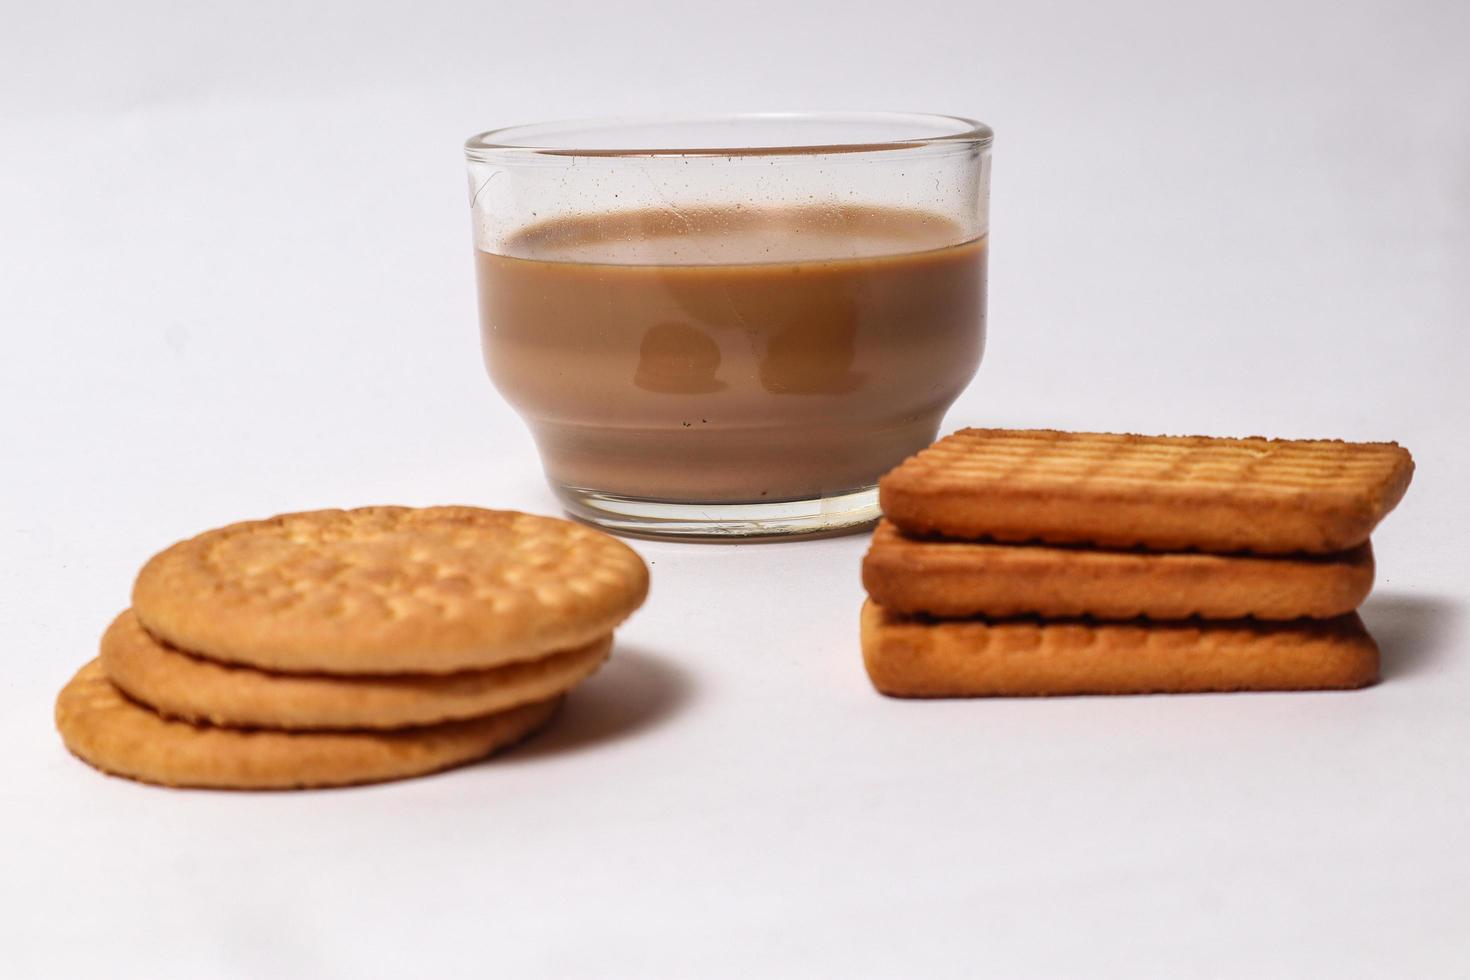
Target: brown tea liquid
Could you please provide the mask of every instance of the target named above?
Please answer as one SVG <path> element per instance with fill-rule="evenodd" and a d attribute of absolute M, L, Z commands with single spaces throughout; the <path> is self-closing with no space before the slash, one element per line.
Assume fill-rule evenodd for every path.
<path fill-rule="evenodd" d="M 760 503 L 831 496 L 873 485 L 883 472 L 933 441 L 944 412 L 972 377 L 980 360 L 984 334 L 986 250 L 984 240 L 962 241 L 957 225 L 933 214 L 895 209 L 817 206 L 783 209 L 741 208 L 618 212 L 552 220 L 523 229 L 501 245 L 502 254 L 476 254 L 485 360 L 494 383 L 532 428 L 550 479 L 567 486 L 651 500 Z"/>

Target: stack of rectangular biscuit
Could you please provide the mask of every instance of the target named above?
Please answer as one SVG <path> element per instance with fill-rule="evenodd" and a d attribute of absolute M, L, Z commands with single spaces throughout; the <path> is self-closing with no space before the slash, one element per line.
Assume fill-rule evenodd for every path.
<path fill-rule="evenodd" d="M 910 458 L 880 481 L 884 514 L 862 568 L 869 599 L 862 613 L 863 657 L 875 688 L 893 696 L 940 697 L 1356 688 L 1378 678 L 1379 652 L 1355 611 L 1371 589 L 1374 568 L 1368 534 L 1406 491 L 1414 467 L 1408 452 L 1395 444 L 966 429 Z"/>

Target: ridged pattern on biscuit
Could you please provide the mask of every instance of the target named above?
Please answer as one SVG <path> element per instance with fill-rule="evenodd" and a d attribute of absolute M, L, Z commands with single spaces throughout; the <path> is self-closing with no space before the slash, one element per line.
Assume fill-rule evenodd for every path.
<path fill-rule="evenodd" d="M 635 551 L 609 535 L 565 520 L 469 507 L 371 507 L 292 514 L 228 526 L 176 544 L 148 561 L 132 590 L 134 612 L 150 632 L 180 649 L 215 659 L 286 672 L 367 673 L 437 673 L 491 667 L 585 644 L 607 634 L 644 601 L 648 585 L 647 568 Z"/>
<path fill-rule="evenodd" d="M 1370 545 L 1366 543 L 1351 551 L 1329 556 L 1268 557 L 1102 550 L 1074 547 L 926 540 L 907 537 L 886 519 L 877 527 L 862 566 L 863 585 L 871 596 L 889 611 L 951 618 L 1019 616 L 1178 619 L 1232 619 L 1250 617 L 1273 620 L 1332 617 L 1353 611 L 1370 592 L 1375 568 Z"/>
<path fill-rule="evenodd" d="M 108 679 L 98 660 L 86 664 L 58 695 L 55 712 L 56 725 L 70 751 L 97 769 L 140 781 L 172 786 L 229 789 L 284 789 L 371 783 L 426 774 L 479 759 L 525 738 L 550 720 L 560 702 L 560 697 L 469 720 L 390 732 L 318 732 L 248 731 L 197 725 L 165 718 L 125 697 Z"/>
<path fill-rule="evenodd" d="M 1328 620 L 1272 624 L 1252 622 L 1204 623 L 1102 624 L 1084 621 L 937 621 L 896 615 L 869 600 L 860 617 L 865 666 L 876 689 L 888 695 L 904 697 L 1042 696 L 1049 695 L 1172 693 L 1360 688 L 1378 679 L 1379 653 L 1356 613 Z"/>
<path fill-rule="evenodd" d="M 169 717 L 221 726 L 297 730 L 328 729 L 392 729 L 433 724 L 490 714 L 561 695 L 596 671 L 607 656 L 613 642 L 610 634 L 578 648 L 495 668 L 434 675 L 412 674 L 368 675 L 282 674 L 199 658 L 167 646 L 144 631 L 131 611 L 124 611 L 105 632 L 100 645 L 100 660 L 109 678 L 128 696 Z"/>
<path fill-rule="evenodd" d="M 1144 547 L 1159 550 L 1250 551 L 1269 554 L 1343 551 L 1362 543 L 1405 492 L 1414 469 L 1409 452 L 1393 443 L 1146 436 L 1031 430 L 966 429 L 945 438 L 901 464 L 880 481 L 880 502 L 886 515 L 906 532 L 1015 542 L 1088 543 L 1114 548 Z"/>

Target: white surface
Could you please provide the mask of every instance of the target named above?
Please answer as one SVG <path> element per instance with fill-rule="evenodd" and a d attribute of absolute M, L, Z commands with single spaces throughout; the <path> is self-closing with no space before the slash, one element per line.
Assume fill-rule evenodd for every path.
<path fill-rule="evenodd" d="M 1470 957 L 1466 490 L 1470 303 L 1470 18 L 1463 3 L 1325 3 L 944 5 L 907 3 L 617 4 L 243 4 L 10 5 L 0 40 L 0 633 L 8 665 L 0 680 L 0 973 L 8 977 L 577 976 L 1464 977 Z M 126 599 L 135 568 L 158 547 L 215 524 L 292 509 L 377 502 L 466 502 L 552 511 L 527 435 L 481 376 L 459 141 L 492 125 L 584 114 L 791 106 L 919 109 L 977 115 L 996 127 L 990 348 L 979 378 L 949 418 L 963 423 L 1400 439 L 1417 454 L 1416 484 L 1377 537 L 1381 582 L 1364 615 L 1386 649 L 1386 682 L 1355 694 L 907 703 L 877 697 L 860 670 L 856 625 L 861 538 L 745 547 L 638 545 L 654 565 L 654 593 L 607 670 L 576 696 L 559 728 L 504 760 L 435 778 L 359 790 L 282 795 L 170 792 L 101 777 L 66 754 L 51 727 L 52 698 Z"/>

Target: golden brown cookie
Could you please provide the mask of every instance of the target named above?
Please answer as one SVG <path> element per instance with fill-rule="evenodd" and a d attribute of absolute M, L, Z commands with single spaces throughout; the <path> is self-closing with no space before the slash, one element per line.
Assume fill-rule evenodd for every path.
<path fill-rule="evenodd" d="M 887 517 L 907 533 L 1012 542 L 1085 543 L 1106 547 L 1275 554 L 1340 552 L 1364 543 L 1375 526 L 1402 498 L 1414 470 L 1409 452 L 1394 443 L 1164 437 L 1030 430 L 964 429 L 911 457 L 880 480 L 880 503 Z"/>
<path fill-rule="evenodd" d="M 877 527 L 862 566 L 862 582 L 871 597 L 891 612 L 953 618 L 977 616 L 1000 617 L 1034 614 L 1050 618 L 1089 616 L 1104 619 L 1258 618 L 1272 620 L 1331 617 L 1354 611 L 1371 590 L 1375 566 L 1368 542 L 1348 552 L 1321 556 L 1263 557 L 1245 555 L 1223 556 L 1189 552 L 1108 551 L 1073 547 L 925 540 L 907 537 L 886 519 Z"/>
<path fill-rule="evenodd" d="M 126 694 L 167 716 L 222 726 L 291 729 L 395 729 L 481 716 L 561 695 L 597 670 L 613 645 L 610 635 L 571 650 L 490 669 L 433 675 L 356 675 L 282 674 L 200 658 L 169 647 L 147 633 L 129 609 L 117 617 L 102 638 L 100 660 L 109 678 Z"/>
<path fill-rule="evenodd" d="M 57 696 L 55 722 L 69 750 L 97 769 L 145 782 L 173 786 L 230 789 L 289 789 L 380 782 L 430 773 L 479 759 L 520 740 L 547 723 L 562 700 L 558 697 L 475 719 L 389 732 L 292 732 L 211 727 L 166 719 L 123 695 L 107 678 L 98 659 L 84 666 Z"/>
<path fill-rule="evenodd" d="M 899 616 L 869 600 L 861 613 L 862 646 L 868 675 L 879 692 L 900 697 L 955 697 L 1220 692 L 1359 688 L 1378 680 L 1379 651 L 1355 613 L 1331 619 L 1268 624 L 1251 621 L 1099 624 L 1086 621 L 1006 620 L 939 621 Z"/>
<path fill-rule="evenodd" d="M 176 647 L 213 659 L 285 672 L 366 673 L 438 673 L 494 667 L 588 644 L 606 635 L 644 601 L 648 587 L 647 568 L 635 551 L 608 534 L 568 521 L 513 512 L 452 506 L 423 508 L 378 507 L 298 513 L 232 525 L 178 543 L 148 561 L 133 589 L 133 610 L 149 632 Z"/>

